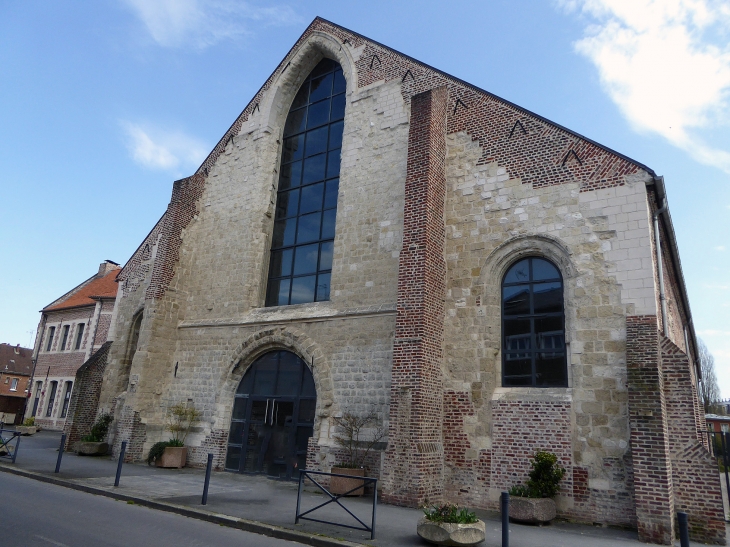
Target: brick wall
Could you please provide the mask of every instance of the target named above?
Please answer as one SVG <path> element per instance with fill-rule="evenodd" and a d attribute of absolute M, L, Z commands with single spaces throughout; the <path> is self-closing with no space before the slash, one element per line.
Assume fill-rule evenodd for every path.
<path fill-rule="evenodd" d="M 443 452 L 441 424 L 443 419 L 442 398 L 443 323 L 445 287 L 445 265 L 443 260 L 445 179 L 445 137 L 447 89 L 439 88 L 414 97 L 411 105 L 404 215 L 404 236 L 398 275 L 398 291 L 392 372 L 389 439 L 384 476 L 384 499 L 395 504 L 423 504 L 426 499 L 437 500 L 442 496 Z"/>
<path fill-rule="evenodd" d="M 675 508 L 674 487 L 672 480 L 664 381 L 656 316 L 627 316 L 627 380 L 629 392 L 629 410 L 634 480 L 634 495 L 639 536 L 641 541 L 671 545 L 674 535 Z"/>
<path fill-rule="evenodd" d="M 67 415 L 63 430 L 66 435 L 66 448 L 72 448 L 76 442 L 89 433 L 97 418 L 99 397 L 101 392 L 103 375 L 107 365 L 108 353 L 113 342 L 106 342 L 92 356 L 89 360 L 80 367 L 76 373 Z"/>
<path fill-rule="evenodd" d="M 706 448 L 706 427 L 698 427 L 704 420 L 704 416 L 700 416 L 694 370 L 686 354 L 668 338 L 660 334 L 662 366 L 664 380 L 665 396 L 676 510 L 688 512 L 691 539 L 702 543 L 725 544 L 725 526 L 722 496 L 717 463 Z"/>

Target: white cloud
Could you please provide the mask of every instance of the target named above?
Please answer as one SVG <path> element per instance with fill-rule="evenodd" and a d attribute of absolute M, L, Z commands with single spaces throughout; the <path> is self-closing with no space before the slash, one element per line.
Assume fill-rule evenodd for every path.
<path fill-rule="evenodd" d="M 730 104 L 730 7 L 726 0 L 557 0 L 558 4 L 570 10 L 579 10 L 594 22 L 586 27 L 585 36 L 574 44 L 576 51 L 590 59 L 598 69 L 603 87 L 636 130 L 657 133 L 701 162 L 730 172 L 730 154 L 724 141 L 718 147 L 707 143 L 709 130 L 729 126 Z"/>
<path fill-rule="evenodd" d="M 718 251 L 722 252 L 726 250 L 726 247 L 722 245 L 714 247 L 715 250 Z"/>
<path fill-rule="evenodd" d="M 121 0 L 130 7 L 144 24 L 155 41 L 162 46 L 173 47 L 192 45 L 201 49 L 224 40 L 236 40 L 250 34 L 251 23 L 255 23 L 257 27 L 275 25 L 285 25 L 299 23 L 300 19 L 293 8 L 285 5 L 262 7 L 234 0 Z"/>
<path fill-rule="evenodd" d="M 182 167 L 195 168 L 202 162 L 211 148 L 199 140 L 179 131 L 170 131 L 130 122 L 122 121 L 121 125 L 127 136 L 127 146 L 135 162 L 149 169 L 162 170 L 174 170 Z"/>

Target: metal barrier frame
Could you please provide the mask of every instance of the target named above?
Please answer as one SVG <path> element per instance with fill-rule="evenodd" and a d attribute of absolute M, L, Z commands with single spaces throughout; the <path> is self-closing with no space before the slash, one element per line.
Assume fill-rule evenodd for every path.
<path fill-rule="evenodd" d="M 16 458 L 19 448 L 21 433 L 14 430 L 0 429 L 0 448 L 5 447 L 7 454 L 3 455 L 0 455 L 0 458 L 5 459 L 10 459 L 12 463 L 15 463 Z M 3 437 L 3 433 L 12 433 L 11 437 Z M 10 443 L 15 439 L 15 445 L 12 447 Z"/>
<path fill-rule="evenodd" d="M 377 479 L 369 477 L 355 477 L 348 475 L 321 472 L 317 471 L 300 470 L 295 520 L 295 524 L 298 524 L 299 520 L 304 520 L 348 528 L 357 530 L 370 532 L 370 540 L 375 539 L 375 532 L 377 501 Z M 370 484 L 373 484 L 373 498 L 371 524 L 369 527 L 338 500 L 345 496 Z M 360 527 L 307 517 L 307 515 L 333 502 L 341 507 L 361 525 Z M 300 506 L 303 483 L 305 477 L 317 486 L 323 493 L 327 495 L 330 499 L 319 505 L 300 514 Z M 341 477 L 351 479 L 360 479 L 362 483 L 342 494 L 334 495 L 311 476 L 316 475 L 334 477 Z"/>

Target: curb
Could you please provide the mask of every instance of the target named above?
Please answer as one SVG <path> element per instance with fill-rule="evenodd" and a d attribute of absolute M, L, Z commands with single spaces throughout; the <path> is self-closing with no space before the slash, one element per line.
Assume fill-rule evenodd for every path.
<path fill-rule="evenodd" d="M 0 471 L 11 474 L 83 492 L 102 496 L 122 501 L 133 502 L 138 505 L 177 514 L 191 518 L 279 539 L 292 541 L 315 547 L 363 547 L 364 544 L 347 541 L 290 529 L 257 521 L 234 517 L 201 509 L 195 509 L 185 506 L 105 490 L 49 476 L 41 473 L 13 468 L 6 465 L 0 464 Z"/>

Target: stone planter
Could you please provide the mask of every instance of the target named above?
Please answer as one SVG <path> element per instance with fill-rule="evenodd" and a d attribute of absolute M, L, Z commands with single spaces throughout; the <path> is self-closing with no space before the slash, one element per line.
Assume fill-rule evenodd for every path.
<path fill-rule="evenodd" d="M 186 465 L 187 447 L 171 447 L 169 446 L 165 448 L 162 456 L 155 461 L 156 467 L 169 468 L 182 468 Z"/>
<path fill-rule="evenodd" d="M 485 538 L 485 523 L 479 519 L 476 523 L 467 524 L 441 523 L 429 521 L 425 516 L 418 521 L 417 528 L 417 532 L 420 537 L 427 541 L 438 545 L 455 546 L 470 546 L 480 544 Z"/>
<path fill-rule="evenodd" d="M 552 498 L 538 498 L 510 497 L 509 504 L 509 518 L 514 521 L 523 523 L 536 524 L 544 524 L 549 522 L 556 517 L 556 505 Z"/>
<path fill-rule="evenodd" d="M 104 442 L 91 442 L 79 441 L 75 446 L 75 450 L 79 455 L 98 456 L 102 456 L 107 454 L 109 449 L 108 443 Z"/>
<path fill-rule="evenodd" d="M 364 480 L 353 478 L 353 479 L 341 477 L 330 477 L 330 486 L 329 490 L 332 494 L 341 495 L 358 486 L 362 487 L 346 495 L 348 496 L 360 496 L 364 495 Z M 331 473 L 346 475 L 357 477 L 365 477 L 365 469 L 356 469 L 350 468 L 332 467 Z"/>
<path fill-rule="evenodd" d="M 36 433 L 38 428 L 35 426 L 16 426 L 16 431 L 20 433 L 20 434 L 24 436 L 28 436 L 32 435 Z"/>

